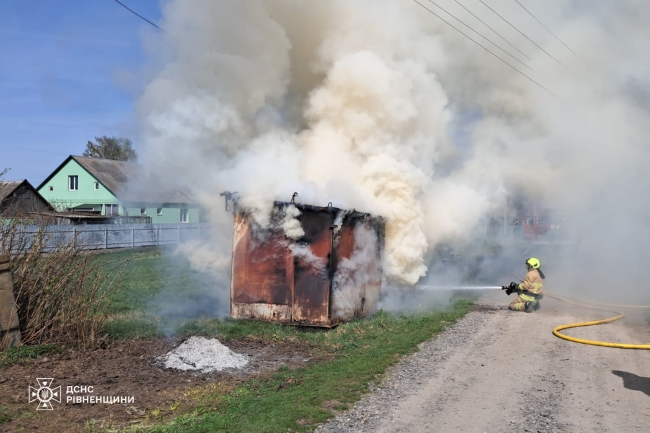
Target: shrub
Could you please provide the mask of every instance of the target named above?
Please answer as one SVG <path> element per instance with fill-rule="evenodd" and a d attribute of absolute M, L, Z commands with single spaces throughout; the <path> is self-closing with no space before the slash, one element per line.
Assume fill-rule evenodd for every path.
<path fill-rule="evenodd" d="M 125 261 L 107 263 L 105 256 L 80 243 L 74 234 L 67 236 L 47 230 L 47 221 L 42 221 L 35 231 L 27 233 L 21 222 L 25 219 L 15 218 L 0 225 L 0 254 L 11 256 L 12 278 L 23 344 L 75 343 L 85 347 L 94 347 L 102 343 L 104 337 L 100 335 L 113 294 L 123 274 Z"/>

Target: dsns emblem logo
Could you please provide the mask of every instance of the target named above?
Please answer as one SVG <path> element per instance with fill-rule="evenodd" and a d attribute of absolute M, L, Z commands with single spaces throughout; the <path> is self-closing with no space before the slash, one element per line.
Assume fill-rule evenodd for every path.
<path fill-rule="evenodd" d="M 37 410 L 53 410 L 53 405 L 49 402 L 54 401 L 61 403 L 61 386 L 54 388 L 51 387 L 53 380 L 52 378 L 37 378 L 36 381 L 38 382 L 39 388 L 35 388 L 29 385 L 29 403 L 38 401 L 39 402 Z"/>

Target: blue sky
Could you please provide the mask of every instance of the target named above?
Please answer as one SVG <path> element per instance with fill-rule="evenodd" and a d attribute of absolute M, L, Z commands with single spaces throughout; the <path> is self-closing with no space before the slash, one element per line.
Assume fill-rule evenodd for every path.
<path fill-rule="evenodd" d="M 12 168 L 4 179 L 28 179 L 35 187 L 70 154 L 81 155 L 88 140 L 93 140 L 95 136 L 112 135 L 129 137 L 137 144 L 137 129 L 134 116 L 134 103 L 142 87 L 141 73 L 146 56 L 142 43 L 144 33 L 160 32 L 125 9 L 113 0 L 0 0 L 0 171 L 6 167 Z M 155 23 L 160 20 L 161 14 L 159 0 L 120 0 L 126 5 Z"/>

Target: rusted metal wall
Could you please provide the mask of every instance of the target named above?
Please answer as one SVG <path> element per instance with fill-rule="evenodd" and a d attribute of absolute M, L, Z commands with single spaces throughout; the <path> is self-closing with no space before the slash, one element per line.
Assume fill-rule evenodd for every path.
<path fill-rule="evenodd" d="M 381 287 L 381 256 L 383 248 L 384 222 L 382 218 L 354 211 L 344 211 L 336 208 L 311 206 L 297 204 L 301 214 L 297 217 L 305 234 L 298 240 L 290 240 L 285 236 L 280 224 L 271 224 L 270 228 L 262 229 L 256 226 L 248 214 L 241 210 L 235 211 L 231 293 L 231 315 L 236 318 L 246 318 L 276 321 L 308 326 L 331 327 L 338 323 L 368 314 L 376 309 Z M 337 298 L 333 294 L 333 282 L 340 273 L 338 266 L 361 252 L 366 259 L 361 267 L 351 270 L 348 262 L 345 267 L 346 279 L 363 283 L 348 289 L 354 292 L 345 299 L 353 298 L 353 309 L 347 308 L 344 315 L 333 303 Z M 365 242 L 362 247 L 355 242 L 355 232 L 360 226 L 371 232 L 373 242 Z M 292 204 L 281 202 L 274 202 L 274 215 L 282 215 L 283 210 Z M 362 279 L 355 276 L 356 272 L 363 273 Z"/>
<path fill-rule="evenodd" d="M 333 322 L 338 322 L 348 320 L 353 317 L 361 317 L 376 310 L 380 299 L 382 274 L 381 264 L 385 233 L 383 219 L 359 212 L 352 212 L 342 218 L 341 225 L 334 236 L 334 245 L 332 259 L 332 266 L 333 272 L 331 278 L 335 284 L 343 268 L 340 264 L 345 260 L 354 260 L 355 253 L 364 255 L 364 260 L 357 261 L 351 269 L 346 277 L 351 281 L 358 282 L 355 286 L 353 311 L 341 316 L 342 312 L 336 310 L 336 304 L 330 313 Z M 364 229 L 372 235 L 364 245 L 359 245 L 355 239 L 355 231 Z"/>
<path fill-rule="evenodd" d="M 294 260 L 283 234 L 278 230 L 266 230 L 255 234 L 250 218 L 244 213 L 236 213 L 234 226 L 231 295 L 231 313 L 232 317 L 265 319 L 286 322 L 291 321 L 290 306 L 292 302 L 294 267 Z"/>
<path fill-rule="evenodd" d="M 330 212 L 325 212 L 312 209 L 303 209 L 302 214 L 298 217 L 305 234 L 299 241 L 304 244 L 300 251 L 307 254 L 298 254 L 295 261 L 294 280 L 294 292 L 292 310 L 292 321 L 297 324 L 303 324 L 317 326 L 329 326 L 330 279 L 329 275 L 330 261 L 332 246 L 332 226 L 334 218 Z"/>

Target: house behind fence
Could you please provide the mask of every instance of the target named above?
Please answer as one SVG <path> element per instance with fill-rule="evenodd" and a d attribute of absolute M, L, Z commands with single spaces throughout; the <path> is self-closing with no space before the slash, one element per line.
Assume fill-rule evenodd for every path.
<path fill-rule="evenodd" d="M 132 191 L 131 187 L 136 186 L 141 178 L 141 167 L 131 162 L 75 156 L 68 156 L 37 188 L 39 193 L 49 201 L 59 211 L 63 211 L 73 224 L 92 224 L 134 222 L 161 224 L 187 224 L 204 222 L 200 207 L 187 190 L 179 186 L 171 187 L 148 188 L 141 191 Z"/>

